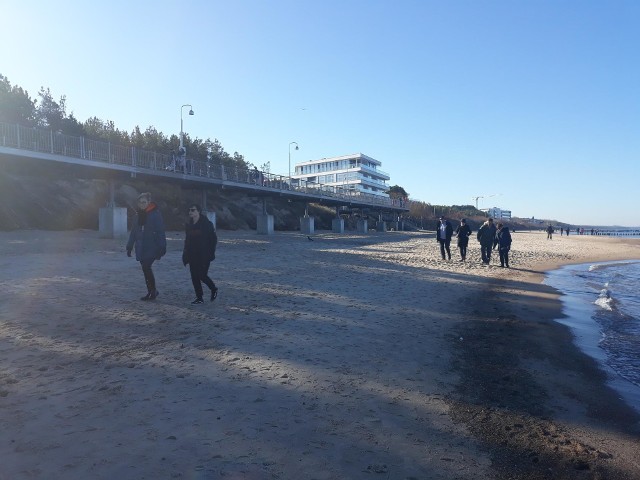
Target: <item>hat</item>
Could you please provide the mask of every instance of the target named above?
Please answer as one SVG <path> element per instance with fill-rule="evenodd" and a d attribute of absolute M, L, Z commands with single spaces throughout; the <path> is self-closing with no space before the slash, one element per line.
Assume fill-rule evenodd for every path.
<path fill-rule="evenodd" d="M 440 216 L 440 220 L 442 220 L 446 218 L 444 216 Z"/>
<path fill-rule="evenodd" d="M 461 223 L 466 223 L 466 219 L 462 218 L 464 219 L 461 219 Z"/>

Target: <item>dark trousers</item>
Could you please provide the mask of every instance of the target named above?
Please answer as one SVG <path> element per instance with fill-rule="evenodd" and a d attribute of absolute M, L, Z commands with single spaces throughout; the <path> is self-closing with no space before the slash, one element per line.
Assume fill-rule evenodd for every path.
<path fill-rule="evenodd" d="M 491 253 L 492 249 L 492 245 L 490 243 L 489 245 L 481 244 L 481 251 L 482 261 L 485 263 L 490 263 Z"/>
<path fill-rule="evenodd" d="M 500 248 L 499 250 L 499 254 L 501 266 L 504 266 L 509 267 L 509 250 L 505 248 Z"/>
<path fill-rule="evenodd" d="M 208 275 L 208 271 L 210 266 L 210 262 L 199 263 L 195 262 L 191 262 L 189 263 L 191 278 L 196 296 L 196 297 L 201 299 L 203 296 L 203 292 L 202 283 L 205 283 L 212 291 L 216 288 L 214 283 Z"/>
<path fill-rule="evenodd" d="M 458 245 L 462 261 L 466 259 L 467 249 L 467 245 Z"/>
<path fill-rule="evenodd" d="M 449 259 L 451 259 L 450 246 L 450 240 L 446 240 L 438 239 L 438 241 L 440 244 L 440 248 L 442 259 L 445 259 L 445 249 L 447 254 Z"/>
<path fill-rule="evenodd" d="M 145 280 L 146 285 L 149 293 L 155 293 L 156 288 L 155 278 L 151 267 L 154 261 L 153 259 L 151 260 L 146 260 L 140 261 Z"/>

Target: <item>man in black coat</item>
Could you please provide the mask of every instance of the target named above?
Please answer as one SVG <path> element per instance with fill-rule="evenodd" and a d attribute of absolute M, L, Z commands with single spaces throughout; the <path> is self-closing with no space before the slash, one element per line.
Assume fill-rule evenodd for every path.
<path fill-rule="evenodd" d="M 480 227 L 478 231 L 477 236 L 479 243 L 480 241 L 482 262 L 487 265 L 490 264 L 491 254 L 492 249 L 494 241 L 496 234 L 496 228 L 491 217 Z"/>
<path fill-rule="evenodd" d="M 191 304 L 204 304 L 202 283 L 206 284 L 211 291 L 211 302 L 217 298 L 218 289 L 208 275 L 210 264 L 215 258 L 215 252 L 217 244 L 217 235 L 213 225 L 206 216 L 202 214 L 201 206 L 193 204 L 189 208 L 189 215 L 190 219 L 185 226 L 185 241 L 182 258 L 183 264 L 190 267 L 191 278 L 196 296 L 196 298 Z"/>
<path fill-rule="evenodd" d="M 449 261 L 451 259 L 450 244 L 453 233 L 453 229 L 451 223 L 442 215 L 436 229 L 436 238 L 440 245 L 441 256 L 444 261 L 445 257 L 445 251 Z"/>

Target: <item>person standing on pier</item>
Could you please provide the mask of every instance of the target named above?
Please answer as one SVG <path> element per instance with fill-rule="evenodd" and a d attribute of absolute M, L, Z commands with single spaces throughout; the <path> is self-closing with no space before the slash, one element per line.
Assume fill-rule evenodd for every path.
<path fill-rule="evenodd" d="M 152 269 L 152 265 L 155 260 L 160 260 L 165 254 L 167 245 L 163 218 L 156 204 L 152 202 L 150 193 L 143 193 L 138 196 L 137 203 L 137 211 L 126 248 L 128 258 L 132 256 L 132 251 L 135 247 L 136 260 L 140 262 L 147 287 L 147 294 L 140 299 L 144 301 L 155 300 L 159 294 Z"/>

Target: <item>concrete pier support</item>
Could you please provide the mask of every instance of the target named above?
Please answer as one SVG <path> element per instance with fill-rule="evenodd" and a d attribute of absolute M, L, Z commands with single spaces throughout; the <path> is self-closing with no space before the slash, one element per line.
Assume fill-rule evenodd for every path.
<path fill-rule="evenodd" d="M 264 235 L 272 235 L 274 232 L 274 219 L 273 215 L 263 213 L 257 215 L 257 233 Z"/>
<path fill-rule="evenodd" d="M 267 213 L 267 209 L 266 198 L 263 198 L 262 205 L 262 212 L 257 215 L 257 233 L 264 235 L 272 235 L 274 232 L 274 216 Z"/>
<path fill-rule="evenodd" d="M 386 222 L 382 221 L 378 221 L 377 226 L 377 231 L 380 232 L 387 232 L 387 226 Z"/>
<path fill-rule="evenodd" d="M 332 232 L 335 233 L 344 233 L 344 219 L 340 218 L 336 218 L 332 220 Z"/>
<path fill-rule="evenodd" d="M 315 231 L 315 218 L 311 216 L 300 217 L 300 229 L 301 233 L 309 235 L 314 233 Z"/>
<path fill-rule="evenodd" d="M 368 220 L 366 219 L 359 219 L 357 222 L 357 232 L 360 233 L 368 233 Z"/>
<path fill-rule="evenodd" d="M 99 234 L 100 238 L 122 238 L 127 237 L 128 233 L 127 228 L 127 209 L 123 207 L 117 207 L 110 206 L 99 209 Z"/>
<path fill-rule="evenodd" d="M 206 216 L 212 223 L 215 229 L 216 228 L 217 230 L 217 223 L 216 225 L 217 219 L 216 212 L 214 212 L 206 211 Z"/>

